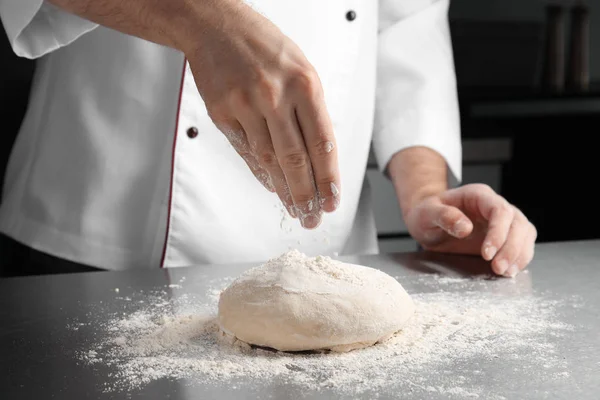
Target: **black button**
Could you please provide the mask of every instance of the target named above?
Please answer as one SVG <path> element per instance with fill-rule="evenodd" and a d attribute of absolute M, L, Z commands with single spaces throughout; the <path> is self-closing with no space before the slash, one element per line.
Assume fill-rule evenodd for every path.
<path fill-rule="evenodd" d="M 197 137 L 198 133 L 198 131 L 196 127 L 189 127 L 187 131 L 187 135 L 189 138 L 193 138 Z"/>
<path fill-rule="evenodd" d="M 346 13 L 346 18 L 348 21 L 352 21 L 356 19 L 356 12 L 352 10 L 351 10 Z"/>

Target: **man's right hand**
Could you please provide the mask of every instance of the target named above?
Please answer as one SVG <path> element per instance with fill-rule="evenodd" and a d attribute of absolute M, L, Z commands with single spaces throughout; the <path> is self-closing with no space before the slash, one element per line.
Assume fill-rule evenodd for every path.
<path fill-rule="evenodd" d="M 319 225 L 322 211 L 333 212 L 340 202 L 340 181 L 337 156 L 337 147 L 330 118 L 325 105 L 323 91 L 318 75 L 301 50 L 270 21 L 239 0 L 222 0 L 217 7 L 199 6 L 200 22 L 197 35 L 188 36 L 184 47 L 198 88 L 213 122 L 225 135 L 259 181 L 270 191 L 276 192 L 290 214 L 299 219 L 303 227 L 311 229 Z"/>
<path fill-rule="evenodd" d="M 240 0 L 171 0 L 167 1 L 123 0 L 47 0 L 60 8 L 110 28 L 183 51 L 189 62 L 199 91 L 204 100 L 212 120 L 227 137 L 260 182 L 268 189 L 277 193 L 291 215 L 299 218 L 303 227 L 311 229 L 319 226 L 322 211 L 333 212 L 340 202 L 340 181 L 337 156 L 337 147 L 331 122 L 325 105 L 322 87 L 317 74 L 300 49 L 272 23 Z"/>

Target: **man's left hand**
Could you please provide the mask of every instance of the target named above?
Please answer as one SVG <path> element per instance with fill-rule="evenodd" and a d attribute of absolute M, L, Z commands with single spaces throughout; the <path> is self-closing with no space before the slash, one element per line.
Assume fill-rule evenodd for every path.
<path fill-rule="evenodd" d="M 427 197 L 410 209 L 404 216 L 410 234 L 427 250 L 439 252 L 470 254 L 480 254 L 486 260 L 490 261 L 495 274 L 513 277 L 530 263 L 534 255 L 534 247 L 537 236 L 537 230 L 521 211 L 509 203 L 488 186 L 480 184 L 472 184 L 445 191 L 441 194 Z"/>

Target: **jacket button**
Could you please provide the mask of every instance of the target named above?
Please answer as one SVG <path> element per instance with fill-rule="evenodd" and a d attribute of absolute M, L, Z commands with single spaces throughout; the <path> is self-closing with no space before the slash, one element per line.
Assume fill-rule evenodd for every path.
<path fill-rule="evenodd" d="M 349 10 L 346 14 L 346 18 L 348 21 L 352 21 L 356 19 L 356 12 L 353 10 Z"/>
<path fill-rule="evenodd" d="M 189 127 L 187 131 L 187 135 L 189 138 L 193 138 L 197 137 L 198 133 L 198 129 L 195 127 Z"/>

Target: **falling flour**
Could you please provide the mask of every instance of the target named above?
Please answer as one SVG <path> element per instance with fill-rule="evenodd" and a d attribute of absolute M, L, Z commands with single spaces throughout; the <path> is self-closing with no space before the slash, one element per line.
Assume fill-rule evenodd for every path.
<path fill-rule="evenodd" d="M 218 385 L 249 388 L 269 382 L 277 382 L 301 388 L 298 392 L 327 390 L 343 395 L 377 397 L 377 393 L 410 392 L 427 396 L 433 394 L 454 398 L 496 398 L 484 387 L 486 379 L 475 379 L 485 373 L 480 363 L 501 362 L 505 365 L 516 364 L 514 375 L 547 369 L 554 372 L 542 376 L 549 381 L 568 377 L 568 367 L 553 343 L 555 338 L 565 335 L 573 328 L 556 320 L 557 302 L 529 294 L 510 296 L 468 289 L 468 284 L 488 284 L 465 279 L 452 278 L 442 282 L 444 286 L 463 285 L 463 292 L 440 290 L 440 282 L 433 282 L 439 289 L 433 292 L 411 294 L 416 304 L 416 313 L 406 327 L 386 342 L 369 348 L 338 354 L 290 354 L 231 344 L 221 335 L 215 321 L 219 292 L 230 283 L 231 279 L 216 281 L 204 296 L 198 297 L 185 293 L 169 300 L 167 292 L 137 293 L 122 301 L 125 310 L 112 314 L 98 306 L 86 323 L 75 321 L 71 325 L 75 331 L 84 325 L 97 332 L 97 341 L 90 343 L 78 353 L 80 361 L 91 365 L 104 364 L 112 370 L 109 381 L 104 388 L 106 392 L 135 390 L 160 379 L 183 380 L 190 385 Z"/>

